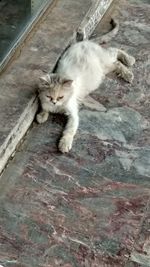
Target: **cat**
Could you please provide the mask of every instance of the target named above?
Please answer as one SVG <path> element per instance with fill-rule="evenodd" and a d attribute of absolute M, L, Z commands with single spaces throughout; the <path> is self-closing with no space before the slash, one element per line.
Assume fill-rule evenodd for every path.
<path fill-rule="evenodd" d="M 83 102 L 85 97 L 98 88 L 108 73 L 114 71 L 123 78 L 126 82 L 132 82 L 133 78 L 133 73 L 129 68 L 135 63 L 135 59 L 122 50 L 113 47 L 105 48 L 90 40 L 83 40 L 83 41 L 72 44 L 65 52 L 59 61 L 55 73 L 47 74 L 41 77 L 40 76 L 38 87 L 40 101 L 42 110 L 36 117 L 37 123 L 43 123 L 48 120 L 49 113 L 63 113 L 68 116 L 68 120 L 59 143 L 58 148 L 62 153 L 66 153 L 70 151 L 72 147 L 74 137 L 77 131 L 79 123 L 79 105 Z"/>

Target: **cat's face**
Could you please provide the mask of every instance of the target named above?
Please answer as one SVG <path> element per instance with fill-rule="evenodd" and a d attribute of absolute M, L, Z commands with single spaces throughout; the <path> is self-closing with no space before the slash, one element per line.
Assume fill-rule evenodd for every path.
<path fill-rule="evenodd" d="M 63 105 L 68 101 L 72 94 L 72 80 L 62 78 L 57 74 L 48 74 L 40 78 L 39 85 L 38 84 L 39 90 L 39 97 L 42 103 L 50 105 L 54 107 L 55 106 L 59 106 Z"/>

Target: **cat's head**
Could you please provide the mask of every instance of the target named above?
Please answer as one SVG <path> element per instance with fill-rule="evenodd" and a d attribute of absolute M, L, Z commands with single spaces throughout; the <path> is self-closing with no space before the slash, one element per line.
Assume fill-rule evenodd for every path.
<path fill-rule="evenodd" d="M 44 102 L 49 103 L 49 104 L 58 106 L 62 105 L 66 102 L 67 102 L 70 97 L 71 97 L 73 91 L 72 84 L 73 81 L 69 79 L 60 77 L 58 74 L 52 73 L 53 74 L 48 74 L 44 76 L 40 77 L 38 85 L 39 96 L 42 102 Z"/>

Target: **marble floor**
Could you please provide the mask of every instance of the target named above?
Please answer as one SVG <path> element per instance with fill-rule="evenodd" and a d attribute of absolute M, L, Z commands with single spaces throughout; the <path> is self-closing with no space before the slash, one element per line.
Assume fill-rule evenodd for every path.
<path fill-rule="evenodd" d="M 131 85 L 113 75 L 108 76 L 99 89 L 90 96 L 95 100 L 95 104 L 90 107 L 82 107 L 80 111 L 80 126 L 74 142 L 73 149 L 69 153 L 64 155 L 58 152 L 57 146 L 65 121 L 64 117 L 56 115 L 51 116 L 45 124 L 41 125 L 34 123 L 22 144 L 1 177 L 0 186 L 0 264 L 5 267 L 122 267 L 146 267 L 150 266 L 150 152 L 150 61 L 150 0 L 131 0 L 125 3 L 119 12 L 120 22 L 120 29 L 118 35 L 111 41 L 111 46 L 120 47 L 124 49 L 135 57 L 136 63 L 133 68 L 134 80 Z"/>

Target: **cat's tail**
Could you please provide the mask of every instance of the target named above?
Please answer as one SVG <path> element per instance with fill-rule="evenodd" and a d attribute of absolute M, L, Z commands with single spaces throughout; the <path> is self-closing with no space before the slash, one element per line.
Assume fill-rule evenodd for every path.
<path fill-rule="evenodd" d="M 99 37 L 93 38 L 90 39 L 90 40 L 95 42 L 99 44 L 104 44 L 110 42 L 112 38 L 114 38 L 117 34 L 119 30 L 119 23 L 117 19 L 112 18 L 110 24 L 111 22 L 112 28 L 112 30 L 105 34 Z"/>

